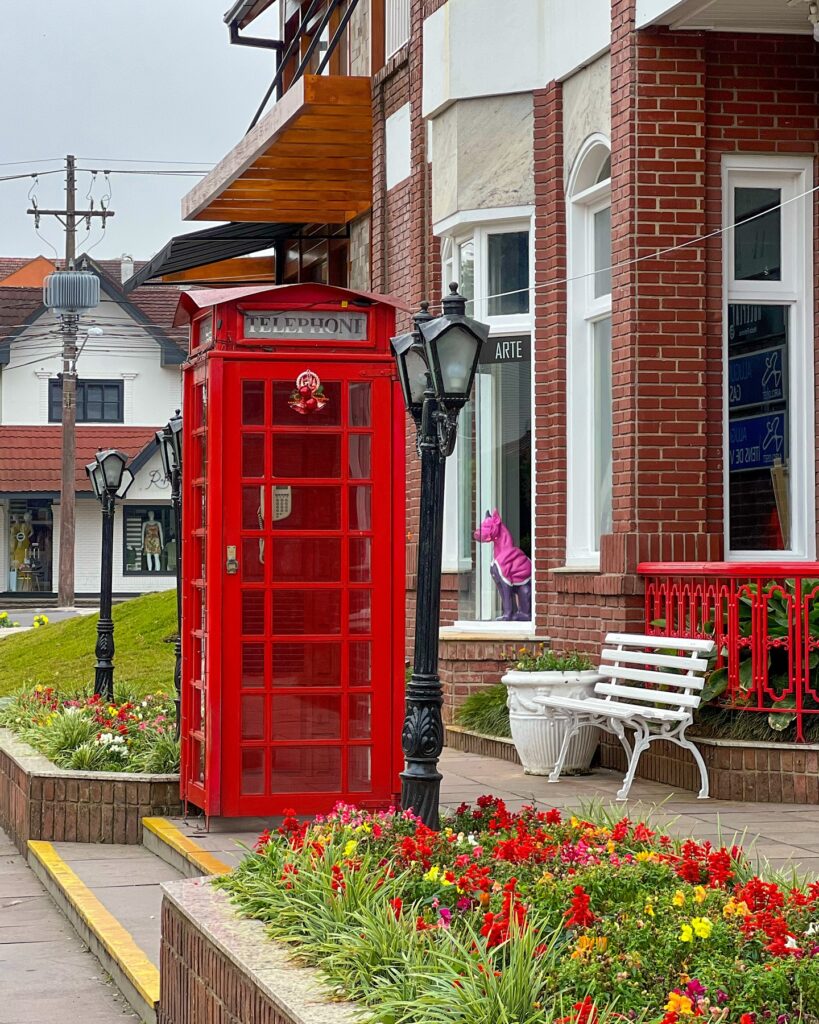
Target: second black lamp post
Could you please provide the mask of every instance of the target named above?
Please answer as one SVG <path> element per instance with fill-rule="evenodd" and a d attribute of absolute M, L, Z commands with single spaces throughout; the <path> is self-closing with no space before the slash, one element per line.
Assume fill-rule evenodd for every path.
<path fill-rule="evenodd" d="M 96 656 L 94 692 L 109 702 L 113 700 L 113 679 L 114 631 L 112 611 L 113 543 L 115 505 L 116 498 L 124 498 L 133 480 L 132 472 L 125 468 L 129 456 L 116 449 L 98 450 L 94 462 L 87 464 L 86 470 L 95 494 L 102 507 L 102 544 L 100 602 L 100 614 L 97 627 Z"/>
<path fill-rule="evenodd" d="M 442 692 L 438 671 L 438 649 L 445 470 L 446 460 L 455 448 L 458 415 L 470 397 L 481 350 L 489 334 L 489 327 L 465 315 L 466 301 L 453 282 L 442 304 L 442 316 L 433 319 L 425 302 L 414 318 L 415 330 L 392 339 L 406 408 L 416 424 L 418 453 L 421 460 L 420 505 L 413 674 L 406 688 L 406 704 L 402 740 L 405 763 L 402 779 L 402 808 L 413 810 L 429 828 L 439 829 L 440 774 L 437 765 L 443 747 Z"/>
<path fill-rule="evenodd" d="M 176 542 L 176 581 L 177 633 L 174 639 L 175 659 L 174 681 L 175 689 L 176 724 L 176 735 L 179 739 L 181 726 L 180 709 L 181 679 L 181 571 L 182 549 L 181 526 L 182 436 L 182 414 L 178 409 L 163 429 L 156 432 L 156 441 L 160 451 L 164 474 L 171 487 L 171 502 L 174 515 L 174 526 Z"/>

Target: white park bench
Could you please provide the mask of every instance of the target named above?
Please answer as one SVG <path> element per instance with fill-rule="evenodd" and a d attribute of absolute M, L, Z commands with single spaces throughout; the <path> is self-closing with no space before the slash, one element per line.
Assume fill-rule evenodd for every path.
<path fill-rule="evenodd" d="M 685 738 L 685 730 L 693 720 L 693 714 L 700 703 L 708 657 L 715 647 L 712 640 L 610 633 L 606 636 L 598 673 L 604 678 L 594 686 L 595 696 L 583 699 L 554 696 L 535 697 L 535 703 L 554 710 L 557 717 L 569 719 L 569 723 L 555 767 L 549 777 L 551 783 L 559 780 L 572 738 L 583 726 L 595 726 L 617 736 L 626 752 L 628 769 L 616 799 L 625 801 L 631 786 L 640 756 L 655 739 L 667 740 L 689 750 L 697 763 L 701 777 L 700 799 L 708 799 L 709 789 L 707 770 L 701 754 L 693 742 Z M 634 731 L 633 745 L 626 739 L 626 728 Z"/>

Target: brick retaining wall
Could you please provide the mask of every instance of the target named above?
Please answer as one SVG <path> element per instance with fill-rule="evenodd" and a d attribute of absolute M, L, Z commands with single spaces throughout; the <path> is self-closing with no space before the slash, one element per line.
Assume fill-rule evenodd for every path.
<path fill-rule="evenodd" d="M 700 749 L 708 769 L 711 797 L 724 800 L 794 804 L 819 804 L 819 746 L 806 744 L 769 744 L 692 738 Z M 642 756 L 638 764 L 637 777 L 692 791 L 699 791 L 699 774 L 690 753 L 667 741 L 655 741 Z M 600 766 L 626 772 L 625 753 L 616 738 L 603 734 L 599 750 Z"/>
<path fill-rule="evenodd" d="M 142 817 L 181 813 L 178 776 L 99 772 L 70 772 L 57 767 L 7 730 L 0 728 L 0 825 L 10 836 L 20 851 L 25 853 L 27 840 L 64 841 L 127 844 L 135 845 L 140 842 Z"/>
<path fill-rule="evenodd" d="M 295 965 L 286 948 L 266 938 L 263 922 L 240 919 L 224 895 L 199 878 L 163 884 L 162 935 L 160 954 L 161 990 L 157 1024 L 318 1024 L 353 1024 L 355 1018 L 350 1004 L 330 1002 L 316 971 Z"/>

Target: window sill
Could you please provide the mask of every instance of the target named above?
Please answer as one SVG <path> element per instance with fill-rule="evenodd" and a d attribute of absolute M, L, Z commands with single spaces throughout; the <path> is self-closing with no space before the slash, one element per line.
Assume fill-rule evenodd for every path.
<path fill-rule="evenodd" d="M 541 636 L 536 636 L 534 627 L 527 628 L 527 623 L 469 622 L 460 622 L 453 626 L 443 627 L 439 630 L 439 640 L 499 641 L 548 642 L 549 637 Z"/>
<path fill-rule="evenodd" d="M 568 565 L 551 568 L 547 572 L 557 574 L 599 574 L 601 570 L 599 560 L 585 565 Z"/>

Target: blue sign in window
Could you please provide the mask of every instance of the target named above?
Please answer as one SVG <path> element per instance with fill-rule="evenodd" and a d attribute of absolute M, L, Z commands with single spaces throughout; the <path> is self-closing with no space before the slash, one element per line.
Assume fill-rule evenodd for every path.
<path fill-rule="evenodd" d="M 787 448 L 786 439 L 786 412 L 782 412 L 732 419 L 729 423 L 729 468 L 731 472 L 761 469 L 773 466 L 777 460 L 785 461 Z"/>
<path fill-rule="evenodd" d="M 728 370 L 729 378 L 729 407 L 733 409 L 766 403 L 781 401 L 785 399 L 785 346 L 776 347 L 730 357 Z"/>

